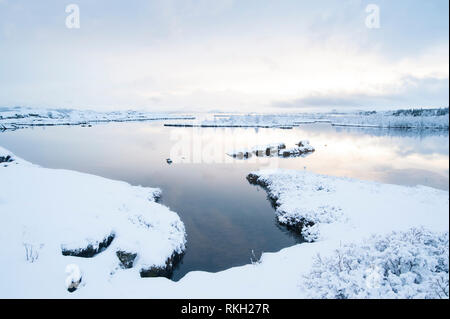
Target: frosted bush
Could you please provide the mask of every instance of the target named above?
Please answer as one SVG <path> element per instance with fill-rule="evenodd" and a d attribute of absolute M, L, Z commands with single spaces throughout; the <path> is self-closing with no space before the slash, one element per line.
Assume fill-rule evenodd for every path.
<path fill-rule="evenodd" d="M 301 287 L 305 289 L 312 298 L 416 298 L 425 299 L 449 297 L 449 233 L 436 233 L 420 228 L 414 228 L 406 232 L 394 232 L 386 236 L 374 236 L 360 244 L 351 244 L 343 245 L 328 257 L 317 256 L 315 260 L 311 271 L 301 280 Z"/>
<path fill-rule="evenodd" d="M 315 225 L 310 225 L 303 227 L 301 233 L 304 239 L 308 242 L 313 242 L 318 240 L 320 235 L 319 226 L 318 224 L 313 224 Z"/>

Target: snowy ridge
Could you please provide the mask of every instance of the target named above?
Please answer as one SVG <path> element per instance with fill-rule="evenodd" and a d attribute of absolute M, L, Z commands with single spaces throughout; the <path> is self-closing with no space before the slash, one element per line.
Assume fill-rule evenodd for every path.
<path fill-rule="evenodd" d="M 132 111 L 99 112 L 87 110 L 61 109 L 40 109 L 24 107 L 4 107 L 0 109 L 0 130 L 14 129 L 32 126 L 74 125 L 87 125 L 96 123 L 111 122 L 145 121 L 158 120 L 176 120 L 180 119 L 187 120 L 191 120 L 195 118 L 189 115 L 162 114 L 146 112 Z"/>
<path fill-rule="evenodd" d="M 52 272 L 58 273 L 58 266 L 62 269 L 69 263 L 82 265 L 88 277 L 98 271 L 106 273 L 100 277 L 107 280 L 122 267 L 117 255 L 118 251 L 137 253 L 131 270 L 138 279 L 141 272 L 162 270 L 170 272 L 174 256 L 180 255 L 185 251 L 186 237 L 184 225 L 177 214 L 154 201 L 160 194 L 160 189 L 146 188 L 73 171 L 42 168 L 20 159 L 10 152 L 0 147 L 0 157 L 10 156 L 12 161 L 0 163 L 0 179 L 5 186 L 0 194 L 0 221 L 3 229 L 0 235 L 0 241 L 5 244 L 0 247 L 0 257 L 2 268 L 0 275 L 0 282 L 10 282 L 15 288 L 9 288 L 25 291 L 31 276 L 48 281 L 39 283 L 51 289 L 56 289 Z M 9 291 L 0 288 L 0 296 L 5 296 Z M 85 285 L 89 285 L 89 280 L 83 280 Z"/>

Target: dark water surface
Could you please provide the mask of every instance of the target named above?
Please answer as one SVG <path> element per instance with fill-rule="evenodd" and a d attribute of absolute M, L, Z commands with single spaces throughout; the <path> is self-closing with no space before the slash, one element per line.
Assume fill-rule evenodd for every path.
<path fill-rule="evenodd" d="M 301 238 L 276 223 L 274 211 L 266 197 L 265 191 L 248 183 L 245 177 L 252 170 L 278 167 L 310 170 L 314 172 L 405 185 L 419 184 L 449 190 L 449 142 L 448 131 L 424 131 L 420 132 L 399 130 L 335 128 L 327 124 L 307 125 L 290 130 L 272 129 L 168 128 L 159 123 L 114 123 L 89 127 L 72 126 L 25 129 L 0 133 L 0 145 L 27 160 L 45 167 L 70 169 L 125 181 L 131 184 L 161 188 L 163 192 L 161 202 L 179 214 L 186 227 L 188 238 L 187 250 L 181 265 L 175 270 L 173 279 L 177 280 L 192 270 L 218 271 L 249 263 L 253 249 L 257 257 L 263 252 L 273 252 L 300 242 Z M 316 152 L 304 158 L 270 158 L 243 160 L 234 160 L 225 155 L 225 151 L 267 143 L 284 142 L 290 146 L 302 139 L 309 139 Z M 165 160 L 170 157 L 175 162 L 170 165 Z"/>

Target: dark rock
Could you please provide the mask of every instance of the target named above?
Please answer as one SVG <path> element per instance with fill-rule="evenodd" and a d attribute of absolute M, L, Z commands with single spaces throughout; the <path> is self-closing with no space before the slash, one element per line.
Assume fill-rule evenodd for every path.
<path fill-rule="evenodd" d="M 293 154 L 288 150 L 284 150 L 286 151 L 281 151 L 279 154 L 283 157 L 289 157 Z"/>
<path fill-rule="evenodd" d="M 125 269 L 132 268 L 135 260 L 137 256 L 137 253 L 131 253 L 124 251 L 116 251 L 116 254 L 118 258 L 120 261 L 120 266 Z"/>
<path fill-rule="evenodd" d="M 182 259 L 184 255 L 184 251 L 183 253 L 178 253 L 174 252 L 172 256 L 167 259 L 165 263 L 165 266 L 160 267 L 156 266 L 152 266 L 152 267 L 146 269 L 142 268 L 140 271 L 140 276 L 143 277 L 165 277 L 170 279 L 172 277 L 174 269 L 175 269 L 178 264 Z"/>
<path fill-rule="evenodd" d="M 103 251 L 110 245 L 115 237 L 115 233 L 111 233 L 110 235 L 106 237 L 95 247 L 91 244 L 90 243 L 87 247 L 74 249 L 67 249 L 64 247 L 62 247 L 62 254 L 65 256 L 72 256 L 88 258 L 94 257 L 94 256 Z"/>
<path fill-rule="evenodd" d="M 82 280 L 82 277 L 80 277 L 80 280 L 76 282 L 72 282 L 70 285 L 67 289 L 70 293 L 71 293 L 77 290 L 78 287 Z"/>
<path fill-rule="evenodd" d="M 264 181 L 260 181 L 258 175 L 251 173 L 246 176 L 248 177 L 246 177 L 250 184 L 256 185 L 267 186 L 267 185 Z"/>
<path fill-rule="evenodd" d="M 5 163 L 14 161 L 13 160 L 13 158 L 9 155 L 5 156 L 0 156 L 0 163 Z"/>

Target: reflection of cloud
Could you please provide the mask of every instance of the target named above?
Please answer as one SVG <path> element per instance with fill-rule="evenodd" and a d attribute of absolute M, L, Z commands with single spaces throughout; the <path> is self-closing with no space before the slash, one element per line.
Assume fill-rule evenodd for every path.
<path fill-rule="evenodd" d="M 386 183 L 391 183 L 398 184 L 400 180 L 403 185 L 415 186 L 418 185 L 431 185 L 436 188 L 447 190 L 449 189 L 448 178 L 444 175 L 434 172 L 428 170 L 420 169 L 398 169 L 387 167 L 374 167 L 380 178 Z"/>
<path fill-rule="evenodd" d="M 387 183 L 413 185 L 420 184 L 443 189 L 448 189 L 448 134 L 439 136 L 425 136 L 417 135 L 401 136 L 377 135 L 376 131 L 390 131 L 381 129 L 365 130 L 354 130 L 348 131 L 331 129 L 327 130 L 314 130 L 313 126 L 307 126 L 284 133 L 288 135 L 301 136 L 310 140 L 316 151 L 311 157 L 303 158 L 300 164 L 296 160 L 279 162 L 283 168 L 297 169 L 304 166 L 316 173 L 338 176 L 343 176 L 366 180 L 372 180 Z"/>
<path fill-rule="evenodd" d="M 436 129 L 425 129 L 421 130 L 413 129 L 386 128 L 381 129 L 372 127 L 333 127 L 338 132 L 344 132 L 358 134 L 363 134 L 373 136 L 378 136 L 401 137 L 408 137 L 420 139 L 427 137 L 435 136 L 439 136 L 448 137 L 449 133 L 448 130 Z M 448 148 L 446 152 L 448 154 Z"/>

